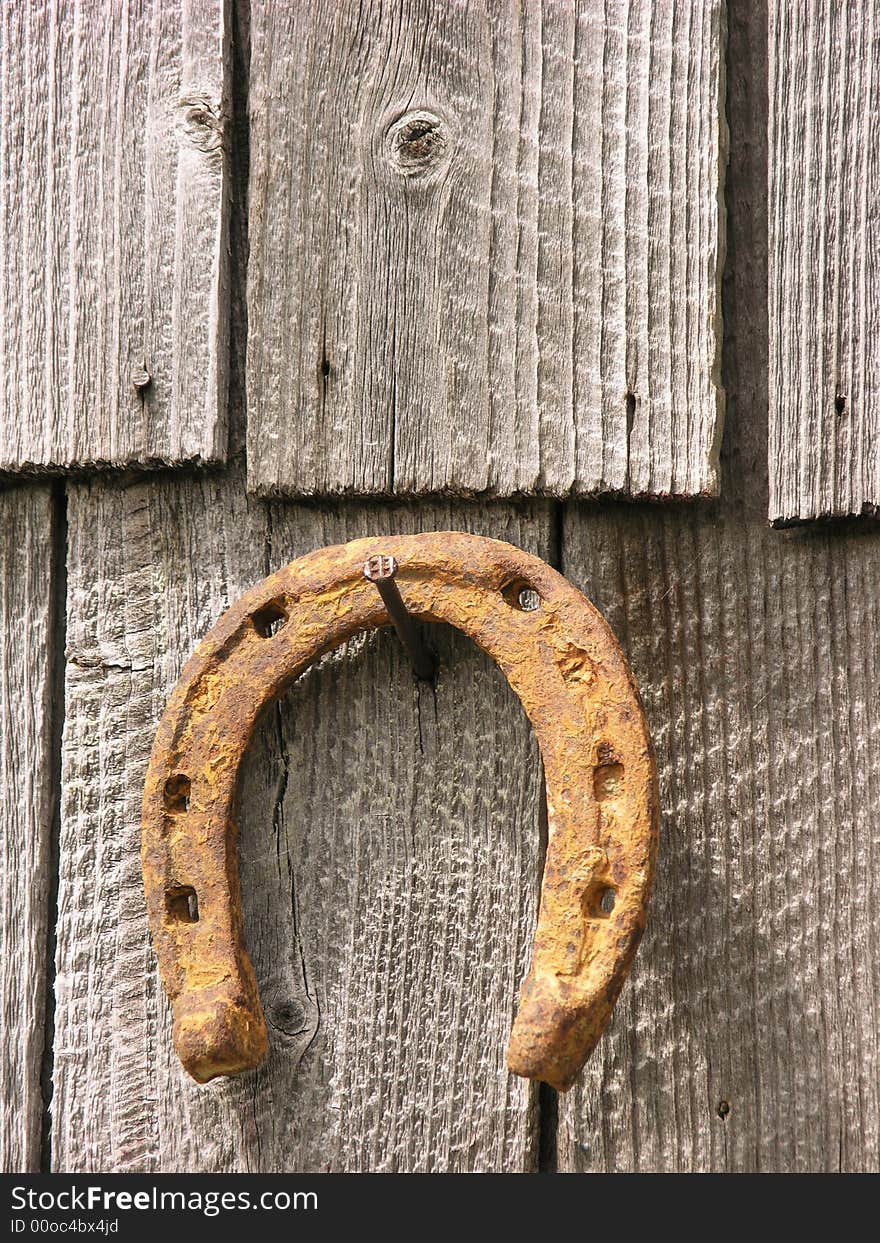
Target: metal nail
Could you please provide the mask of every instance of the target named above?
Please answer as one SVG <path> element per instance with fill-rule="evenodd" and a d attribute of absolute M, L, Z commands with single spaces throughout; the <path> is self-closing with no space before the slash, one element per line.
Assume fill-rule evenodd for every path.
<path fill-rule="evenodd" d="M 364 578 L 376 586 L 395 629 L 409 656 L 417 677 L 422 680 L 432 680 L 438 663 L 423 641 L 394 580 L 399 565 L 393 556 L 377 554 L 367 559 L 363 570 Z"/>

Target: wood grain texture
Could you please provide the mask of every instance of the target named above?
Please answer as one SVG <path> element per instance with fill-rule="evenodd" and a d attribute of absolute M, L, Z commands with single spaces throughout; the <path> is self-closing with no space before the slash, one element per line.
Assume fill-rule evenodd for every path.
<path fill-rule="evenodd" d="M 417 685 L 391 633 L 352 643 L 306 676 L 266 720 L 247 761 L 240 803 L 240 855 L 247 943 L 253 955 L 271 1037 L 268 1061 L 254 1074 L 200 1088 L 186 1077 L 172 1052 L 167 1011 L 148 938 L 138 857 L 142 781 L 157 720 L 184 659 L 231 599 L 275 567 L 315 547 L 369 533 L 455 527 L 496 535 L 548 556 L 552 545 L 549 505 L 302 508 L 246 503 L 242 478 L 165 481 L 124 488 L 100 482 L 70 489 L 69 632 L 58 940 L 53 1165 L 60 1170 L 451 1170 L 532 1168 L 536 1162 L 536 1090 L 506 1073 L 503 1056 L 530 944 L 540 879 L 542 786 L 538 754 L 524 714 L 501 674 L 469 642 L 438 627 L 430 632 L 445 660 L 437 690 Z"/>
<path fill-rule="evenodd" d="M 249 487 L 260 494 L 361 492 L 624 493 L 665 496 L 715 493 L 721 398 L 718 376 L 719 299 L 723 222 L 719 207 L 724 150 L 721 0 L 657 2 L 470 4 L 414 0 L 391 6 L 345 2 L 333 6 L 259 5 L 253 11 L 248 374 Z"/>
<path fill-rule="evenodd" d="M 728 96 L 732 137 L 727 193 L 730 250 L 724 289 L 724 384 L 728 395 L 721 511 L 567 507 L 562 557 L 566 573 L 593 596 L 628 649 L 658 747 L 662 817 L 658 877 L 647 936 L 605 1039 L 576 1093 L 560 1100 L 560 1169 L 876 1170 L 880 1143 L 878 1095 L 878 903 L 875 871 L 880 827 L 873 790 L 880 772 L 876 695 L 880 542 L 866 531 L 774 532 L 767 528 L 767 425 L 769 368 L 767 321 L 767 5 L 755 0 L 732 0 L 729 6 Z"/>
<path fill-rule="evenodd" d="M 224 0 L 105 0 L 101 3 L 54 0 L 44 5 L 20 4 L 3 6 L 0 61 L 0 471 L 224 459 L 226 449 L 228 346 L 226 210 L 222 150 L 226 100 L 224 81 Z"/>
<path fill-rule="evenodd" d="M 50 840 L 53 805 L 51 754 L 53 717 L 51 643 L 53 552 L 53 504 L 49 487 L 40 486 L 0 491 L 0 641 L 2 645 L 2 676 L 0 680 L 0 867 L 0 1000 L 3 1038 L 0 1042 L 0 1171 L 21 1172 L 39 1170 L 43 1103 L 40 1080 L 46 1018 L 47 924 L 50 890 Z"/>
<path fill-rule="evenodd" d="M 792 5 L 783 1 L 770 6 L 769 294 L 770 308 L 770 518 L 782 523 L 833 515 L 875 513 L 880 503 L 880 372 L 875 346 L 880 330 L 879 267 L 876 239 L 880 180 L 880 120 L 875 103 L 880 80 L 880 30 L 875 5 L 836 4 L 820 0 Z"/>
<path fill-rule="evenodd" d="M 644 699 L 658 754 L 662 817 L 658 875 L 645 942 L 602 1044 L 576 1089 L 560 1103 L 560 1168 L 575 1170 L 875 1170 L 880 1156 L 878 1012 L 880 985 L 876 867 L 880 828 L 875 788 L 880 780 L 880 734 L 876 696 L 880 648 L 880 543 L 869 535 L 782 535 L 768 530 L 762 519 L 638 510 L 606 514 L 573 508 L 566 517 L 564 571 L 593 598 L 624 642 Z"/>

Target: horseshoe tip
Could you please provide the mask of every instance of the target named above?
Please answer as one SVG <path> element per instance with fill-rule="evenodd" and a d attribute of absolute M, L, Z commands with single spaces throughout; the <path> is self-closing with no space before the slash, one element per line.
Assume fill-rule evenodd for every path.
<path fill-rule="evenodd" d="M 515 1021 L 507 1053 L 507 1066 L 511 1072 L 519 1076 L 544 1082 L 563 1093 L 572 1087 L 599 1040 L 611 1013 L 611 1008 L 600 995 L 574 1004 L 562 1002 L 556 990 L 545 981 L 534 978 L 524 983 L 520 1009 Z"/>
<path fill-rule="evenodd" d="M 174 1047 L 186 1072 L 201 1085 L 221 1076 L 237 1075 L 255 1068 L 262 1062 L 267 1050 L 267 1036 L 263 1018 L 244 1002 L 235 999 L 202 997 L 181 997 L 175 1011 L 173 1034 Z"/>

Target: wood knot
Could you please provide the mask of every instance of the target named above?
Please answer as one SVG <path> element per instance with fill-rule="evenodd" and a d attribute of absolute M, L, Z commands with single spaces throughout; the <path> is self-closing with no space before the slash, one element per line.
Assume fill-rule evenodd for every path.
<path fill-rule="evenodd" d="M 309 1028 L 308 1016 L 304 1005 L 299 999 L 292 997 L 275 1002 L 266 1008 L 267 1017 L 272 1026 L 286 1035 L 291 1036 L 300 1035 Z"/>
<path fill-rule="evenodd" d="M 218 102 L 206 93 L 194 91 L 181 96 L 177 103 L 177 128 L 181 141 L 193 148 L 207 154 L 219 153 L 222 147 L 223 133 L 223 116 Z"/>
<path fill-rule="evenodd" d="M 385 147 L 386 157 L 391 167 L 402 176 L 414 178 L 423 177 L 436 172 L 447 162 L 450 151 L 450 136 L 447 126 L 439 116 L 427 110 L 414 110 L 404 114 L 389 125 L 385 137 Z"/>

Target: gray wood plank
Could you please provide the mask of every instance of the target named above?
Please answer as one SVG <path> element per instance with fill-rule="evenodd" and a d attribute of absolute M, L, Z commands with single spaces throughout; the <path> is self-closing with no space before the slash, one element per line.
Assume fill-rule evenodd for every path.
<path fill-rule="evenodd" d="M 880 370 L 875 344 L 880 332 L 880 265 L 876 243 L 878 194 L 880 190 L 880 118 L 875 104 L 880 81 L 880 36 L 875 5 L 818 2 L 808 4 L 773 3 L 770 7 L 769 294 L 771 355 L 769 449 L 771 465 L 770 518 L 779 524 L 827 516 L 876 513 L 880 499 Z"/>
<path fill-rule="evenodd" d="M 59 1170 L 528 1169 L 536 1162 L 536 1092 L 506 1073 L 503 1054 L 529 949 L 540 878 L 542 786 L 537 750 L 522 710 L 500 673 L 461 636 L 431 631 L 446 661 L 436 690 L 417 686 L 391 633 L 353 643 L 305 677 L 266 721 L 248 760 L 242 791 L 240 849 L 246 932 L 268 1017 L 270 1057 L 255 1074 L 201 1088 L 186 1078 L 171 1049 L 167 1011 L 148 940 L 140 879 L 139 820 L 143 777 L 158 715 L 191 647 L 235 596 L 275 567 L 313 548 L 371 532 L 457 527 L 495 534 L 549 556 L 552 535 L 549 505 L 273 507 L 245 500 L 243 478 L 157 481 L 126 488 L 97 481 L 70 489 L 69 636 L 58 940 L 53 1163 Z"/>
<path fill-rule="evenodd" d="M 767 304 L 767 5 L 735 0 L 729 7 L 728 94 L 732 142 L 727 194 L 731 252 L 724 293 L 727 416 L 721 512 L 623 508 L 597 513 L 571 505 L 564 525 L 564 571 L 592 595 L 627 646 L 659 751 L 662 820 L 657 886 L 645 941 L 608 1033 L 576 1092 L 560 1100 L 561 1169 L 877 1170 L 880 1140 L 876 854 L 880 835 L 875 789 L 880 771 L 876 686 L 880 639 L 877 610 L 880 543 L 869 532 L 773 532 L 767 526 L 768 309 Z"/>
<path fill-rule="evenodd" d="M 715 517 L 639 510 L 610 514 L 571 509 L 564 533 L 564 572 L 589 594 L 624 641 L 643 696 L 658 753 L 662 817 L 658 874 L 646 939 L 604 1040 L 574 1092 L 560 1102 L 560 1168 L 572 1170 L 876 1170 L 880 1156 L 878 1009 L 880 1002 L 880 903 L 876 879 L 879 826 L 880 734 L 876 690 L 880 659 L 880 542 L 858 535 L 805 537 L 770 532 L 760 515 Z"/>
<path fill-rule="evenodd" d="M 719 210 L 723 155 L 722 4 L 620 0 L 488 5 L 424 0 L 389 6 L 348 1 L 331 6 L 255 6 L 250 84 L 251 150 L 248 379 L 249 486 L 259 494 L 363 492 L 622 493 L 685 496 L 716 492 L 721 397 L 718 379 L 719 295 L 723 225 Z"/>
<path fill-rule="evenodd" d="M 0 682 L 0 921 L 0 999 L 3 1038 L 0 1042 L 0 1171 L 21 1172 L 39 1170 L 43 1103 L 40 1080 L 46 1018 L 47 942 L 53 799 L 50 761 L 52 746 L 52 576 L 57 570 L 53 550 L 53 504 L 49 487 L 33 486 L 0 491 L 0 649 L 3 655 Z"/>
<path fill-rule="evenodd" d="M 91 465 L 155 464 L 224 459 L 226 449 L 228 250 L 222 146 L 226 108 L 223 0 L 140 0 L 83 4 L 68 0 L 4 6 L 0 39 L 0 471 Z"/>

